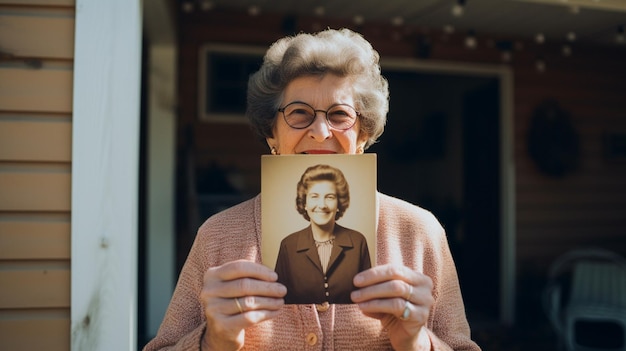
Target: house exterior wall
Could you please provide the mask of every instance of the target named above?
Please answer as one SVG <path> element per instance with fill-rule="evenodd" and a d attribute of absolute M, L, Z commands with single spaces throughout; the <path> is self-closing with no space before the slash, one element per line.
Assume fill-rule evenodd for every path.
<path fill-rule="evenodd" d="M 70 0 L 12 1 L 1 0 L 0 5 L 0 90 L 0 287 L 0 348 L 8 350 L 68 350 L 70 343 L 70 246 L 72 97 L 74 19 L 74 2 Z"/>

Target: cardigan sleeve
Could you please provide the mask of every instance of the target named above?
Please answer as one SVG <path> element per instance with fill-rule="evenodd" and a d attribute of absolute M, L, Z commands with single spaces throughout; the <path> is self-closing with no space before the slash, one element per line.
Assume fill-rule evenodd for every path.
<path fill-rule="evenodd" d="M 464 303 L 462 297 L 455 264 L 450 251 L 445 233 L 441 228 L 441 234 L 435 244 L 436 249 L 433 253 L 435 264 L 438 268 L 430 274 L 434 275 L 436 283 L 435 292 L 434 291 L 436 302 L 432 309 L 430 318 L 432 327 L 431 338 L 432 349 L 437 351 L 442 350 L 465 350 L 469 351 L 480 350 L 477 344 L 471 340 L 470 333 L 470 328 L 466 317 Z"/>
<path fill-rule="evenodd" d="M 431 349 L 437 351 L 457 350 L 476 351 L 481 349 L 471 338 L 469 325 L 466 316 L 455 264 L 448 244 L 445 231 L 434 215 L 430 212 L 419 207 L 398 199 L 381 194 L 380 199 L 379 228 L 379 257 L 385 262 L 393 262 L 400 263 L 394 252 L 402 252 L 402 258 L 401 263 L 423 273 L 431 278 L 433 282 L 433 295 L 435 302 L 431 309 L 426 329 L 431 342 Z"/>
<path fill-rule="evenodd" d="M 259 232 L 258 223 L 254 220 L 255 210 L 259 204 L 259 199 L 255 198 L 240 204 L 211 217 L 199 228 L 195 239 L 182 269 L 174 292 L 164 318 L 155 338 L 144 347 L 144 351 L 163 350 L 199 350 L 202 337 L 207 328 L 203 308 L 199 298 L 204 280 L 204 274 L 209 267 L 220 265 L 228 261 L 239 259 L 258 260 Z"/>

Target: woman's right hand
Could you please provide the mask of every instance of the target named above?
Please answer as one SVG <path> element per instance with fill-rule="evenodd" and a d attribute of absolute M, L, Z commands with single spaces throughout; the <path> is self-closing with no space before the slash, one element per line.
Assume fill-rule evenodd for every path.
<path fill-rule="evenodd" d="M 284 304 L 284 297 L 287 291 L 285 286 L 277 282 L 277 274 L 266 266 L 251 261 L 240 260 L 227 263 L 221 266 L 210 268 L 205 272 L 203 286 L 200 297 L 207 323 L 207 329 L 203 337 L 202 344 L 202 350 L 237 350 L 244 346 L 245 328 L 275 317 L 280 309 Z"/>

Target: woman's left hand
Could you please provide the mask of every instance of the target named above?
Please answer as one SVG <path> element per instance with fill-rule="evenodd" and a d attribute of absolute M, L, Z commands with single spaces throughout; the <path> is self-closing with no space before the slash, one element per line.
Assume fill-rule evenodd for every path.
<path fill-rule="evenodd" d="M 430 310 L 434 302 L 432 291 L 433 286 L 431 278 L 405 266 L 391 265 L 380 265 L 361 272 L 354 277 L 354 284 L 358 289 L 352 292 L 352 301 L 357 304 L 365 315 L 381 320 L 389 335 L 394 350 L 430 350 L 430 342 L 423 327 L 427 322 Z"/>

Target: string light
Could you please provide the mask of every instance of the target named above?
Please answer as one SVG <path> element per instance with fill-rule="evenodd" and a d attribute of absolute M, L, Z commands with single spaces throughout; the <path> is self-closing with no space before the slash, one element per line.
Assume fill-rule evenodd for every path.
<path fill-rule="evenodd" d="M 495 43 L 496 48 L 500 50 L 501 54 L 501 59 L 502 61 L 507 63 L 511 61 L 512 59 L 512 52 L 514 44 L 510 41 L 499 41 Z"/>
<path fill-rule="evenodd" d="M 360 15 L 355 15 L 353 18 L 353 22 L 357 25 L 362 25 L 364 22 L 365 21 L 364 16 Z"/>
<path fill-rule="evenodd" d="M 545 72 L 547 67 L 546 64 L 546 63 L 542 57 L 538 57 L 535 62 L 535 67 L 537 71 L 541 73 Z"/>
<path fill-rule="evenodd" d="M 539 44 L 543 44 L 545 41 L 545 37 L 543 33 L 537 33 L 535 37 L 535 42 Z"/>
<path fill-rule="evenodd" d="M 569 32 L 568 34 L 567 32 L 566 38 L 568 41 L 573 42 L 575 41 L 577 37 L 575 32 Z"/>
<path fill-rule="evenodd" d="M 452 15 L 455 17 L 462 17 L 465 11 L 465 0 L 457 0 L 456 4 L 454 4 L 451 10 Z"/>
<path fill-rule="evenodd" d="M 248 10 L 249 15 L 254 16 L 256 16 L 260 14 L 260 7 L 255 5 L 253 5 L 249 7 Z"/>
<path fill-rule="evenodd" d="M 506 41 L 506 47 L 501 46 L 502 42 L 482 37 L 481 49 L 489 51 L 493 50 L 499 53 L 501 62 L 508 63 L 513 60 L 514 51 L 524 51 L 524 45 L 533 41 Z M 409 27 L 403 27 L 407 21 L 401 15 L 390 18 L 390 23 L 395 27 L 402 27 L 398 29 L 394 29 L 388 33 L 390 39 L 394 41 L 413 40 L 414 35 Z M 216 6 L 217 0 L 181 0 L 181 12 L 190 13 L 199 10 L 206 12 L 213 10 Z M 573 55 L 573 43 L 578 40 L 576 32 L 570 31 L 565 34 L 566 42 L 561 45 L 561 55 L 566 58 Z M 476 50 L 480 44 L 474 30 L 470 29 L 463 40 L 463 44 L 467 50 Z M 454 1 L 450 14 L 458 18 L 465 15 L 467 0 L 447 0 Z M 459 31 L 451 23 L 441 27 L 441 42 L 449 41 L 455 32 Z M 625 24 L 618 26 L 614 38 L 615 43 L 621 45 L 626 44 Z M 541 56 L 536 56 L 534 63 L 535 69 L 541 73 L 547 71 L 547 61 Z M 422 48 L 427 48 L 428 54 L 419 54 L 419 57 L 428 58 L 433 44 L 428 40 L 422 40 L 420 52 L 427 52 Z M 541 45 L 546 44 L 547 40 L 545 33 L 539 32 L 533 38 L 535 43 Z M 326 16 L 326 7 L 318 6 L 313 9 L 313 14 L 320 19 Z M 259 16 L 262 8 L 256 5 L 250 5 L 247 10 L 249 16 Z M 364 25 L 365 17 L 361 14 L 357 14 L 352 17 L 352 22 L 357 26 Z M 572 14 L 578 14 L 581 9 L 577 6 L 566 6 Z M 311 26 L 316 31 L 321 30 L 324 25 L 316 20 Z M 373 32 L 377 32 L 380 28 L 374 28 Z M 589 0 L 597 3 L 602 0 Z M 568 0 L 559 0 L 567 4 Z"/>
<path fill-rule="evenodd" d="M 212 1 L 208 0 L 203 0 L 201 1 L 200 2 L 200 8 L 204 11 L 209 11 L 214 8 L 214 4 Z"/>
<path fill-rule="evenodd" d="M 570 45 L 565 44 L 562 48 L 562 52 L 563 56 L 568 57 L 572 55 L 572 49 Z"/>
<path fill-rule="evenodd" d="M 474 30 L 469 30 L 467 35 L 464 41 L 465 47 L 469 49 L 475 49 L 477 46 L 477 41 Z"/>
<path fill-rule="evenodd" d="M 391 23 L 395 26 L 400 26 L 404 23 L 404 19 L 400 16 L 395 16 L 397 17 L 392 18 Z"/>
<path fill-rule="evenodd" d="M 447 42 L 451 39 L 450 38 L 455 31 L 455 30 L 454 26 L 450 25 L 445 25 L 442 29 L 441 41 L 443 42 Z"/>
<path fill-rule="evenodd" d="M 190 13 L 194 11 L 194 3 L 190 1 L 186 1 L 182 3 L 181 8 L 182 6 L 182 11 L 186 13 Z"/>

